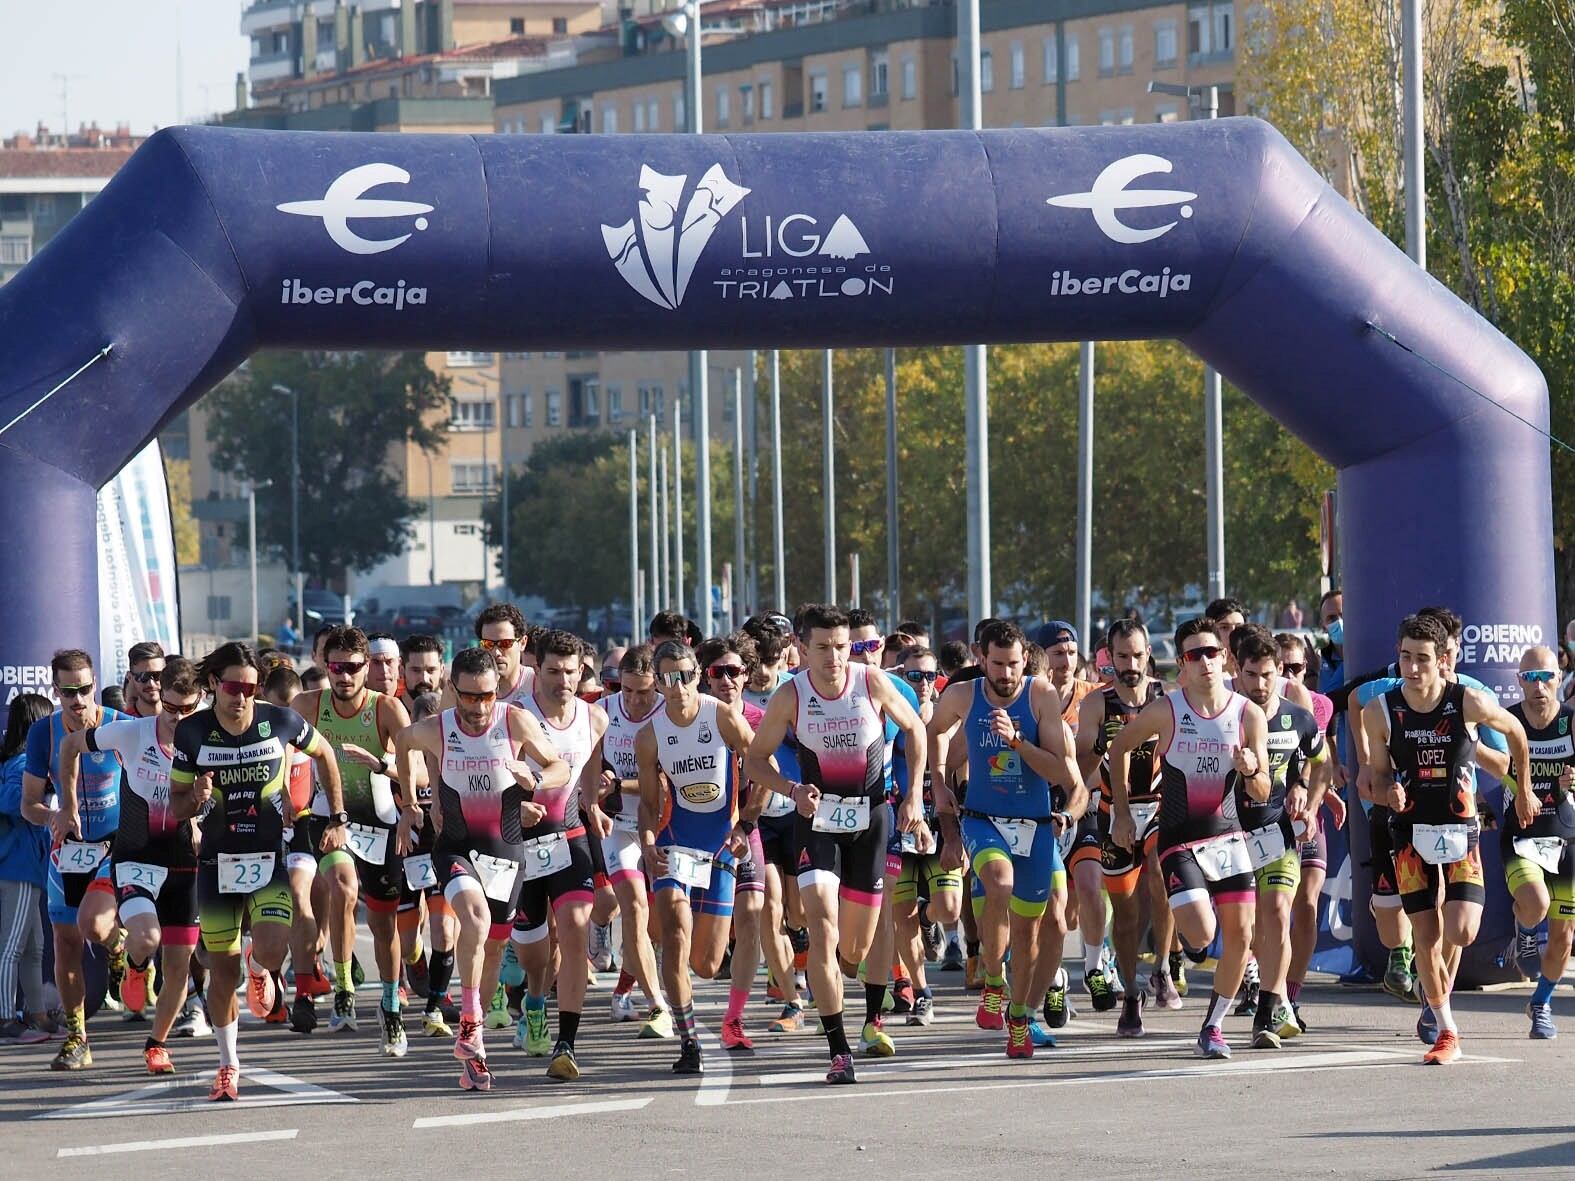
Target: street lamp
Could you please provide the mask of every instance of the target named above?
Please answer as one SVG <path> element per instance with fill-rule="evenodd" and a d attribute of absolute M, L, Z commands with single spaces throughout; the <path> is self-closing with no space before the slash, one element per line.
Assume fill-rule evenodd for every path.
<path fill-rule="evenodd" d="M 275 382 L 271 387 L 273 392 L 290 397 L 292 402 L 291 421 L 292 453 L 291 480 L 292 514 L 292 568 L 294 573 L 297 625 L 297 631 L 304 638 L 304 577 L 302 572 L 300 550 L 300 513 L 299 504 L 300 482 L 299 447 L 299 396 L 297 391 Z"/>
<path fill-rule="evenodd" d="M 1217 599 L 1225 595 L 1223 495 L 1222 401 L 1220 376 L 1211 366 L 1205 366 L 1205 406 L 1208 599 Z M 1216 85 L 1190 86 L 1154 81 L 1149 81 L 1148 92 L 1186 98 L 1204 118 L 1212 120 L 1218 116 L 1219 89 Z"/>
<path fill-rule="evenodd" d="M 256 492 L 259 487 L 270 487 L 274 481 L 269 480 L 259 483 L 248 483 L 249 558 L 250 572 L 251 635 L 254 645 L 259 644 L 259 616 L 258 593 L 256 516 Z"/>
<path fill-rule="evenodd" d="M 502 579 L 505 599 L 511 599 L 509 569 L 510 555 L 509 500 L 508 478 L 509 464 L 507 441 L 507 420 L 502 414 L 502 378 L 485 375 L 459 376 L 458 381 L 486 391 L 487 387 L 480 378 L 484 376 L 498 382 L 498 415 L 500 436 L 499 461 L 501 472 L 500 516 Z M 482 431 L 482 454 L 484 490 L 487 471 L 487 436 L 490 430 L 484 417 Z M 485 560 L 485 540 L 483 535 L 484 571 L 482 594 L 486 597 L 490 571 Z M 486 494 L 483 490 L 483 508 Z"/>

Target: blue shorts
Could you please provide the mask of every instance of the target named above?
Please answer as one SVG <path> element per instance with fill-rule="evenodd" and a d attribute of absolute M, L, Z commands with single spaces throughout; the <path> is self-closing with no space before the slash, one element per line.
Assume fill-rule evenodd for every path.
<path fill-rule="evenodd" d="M 111 873 L 111 856 L 106 856 L 94 873 L 62 874 L 58 868 L 56 853 L 52 852 L 48 863 L 46 891 L 49 919 L 54 924 L 75 925 L 79 905 L 89 888 L 104 890 L 113 898 L 116 894 Z"/>
<path fill-rule="evenodd" d="M 730 918 L 733 913 L 738 881 L 738 863 L 731 851 L 725 849 L 712 860 L 710 885 L 702 889 L 689 887 L 673 878 L 665 876 L 656 879 L 652 892 L 670 890 L 682 892 L 689 901 L 693 914 Z"/>
<path fill-rule="evenodd" d="M 1051 892 L 1065 888 L 1066 871 L 1053 825 L 1048 821 L 1038 823 L 1028 855 L 1012 855 L 1007 839 L 990 819 L 977 815 L 964 814 L 961 819 L 961 831 L 975 879 L 975 892 L 982 896 L 983 888 L 979 883 L 981 866 L 993 860 L 1008 859 L 1011 863 L 1013 874 L 1011 911 L 1024 917 L 1039 918 L 1046 912 Z"/>

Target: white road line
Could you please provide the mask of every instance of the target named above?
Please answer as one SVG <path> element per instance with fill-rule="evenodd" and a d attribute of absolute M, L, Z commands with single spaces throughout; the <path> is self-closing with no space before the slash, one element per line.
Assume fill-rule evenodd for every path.
<path fill-rule="evenodd" d="M 720 1106 L 727 1104 L 732 1078 L 731 1052 L 720 1047 L 720 1041 L 702 1027 L 696 1027 L 706 1059 L 706 1073 L 701 1076 L 695 1099 L 696 1106 Z"/>
<path fill-rule="evenodd" d="M 1077 1044 L 1037 1050 L 1048 1061 L 1096 1062 L 1117 1056 L 1181 1049 L 1192 1046 L 1195 1039 L 1186 1038 L 1166 1039 L 1154 1038 L 1115 1043 Z M 933 1068 L 994 1068 L 1004 1061 L 1002 1049 L 949 1056 L 920 1056 L 881 1060 L 873 1072 L 877 1075 L 899 1070 L 921 1070 Z M 765 1087 L 792 1085 L 821 1081 L 825 1072 L 810 1070 L 761 1075 L 754 1080 L 757 1085 Z M 856 1068 L 874 1064 L 872 1060 L 862 1059 L 855 1062 Z"/>
<path fill-rule="evenodd" d="M 655 1097 L 648 1096 L 637 1099 L 565 1104 L 446 1116 L 417 1118 L 411 1125 L 413 1129 L 462 1126 L 490 1123 L 550 1119 L 570 1115 L 641 1110 L 651 1103 Z"/>
<path fill-rule="evenodd" d="M 273 1131 L 211 1135 L 155 1140 L 124 1142 L 103 1145 L 62 1148 L 57 1151 L 57 1158 L 91 1156 L 175 1149 L 196 1148 L 242 1143 L 294 1140 L 298 1133 L 297 1129 Z"/>

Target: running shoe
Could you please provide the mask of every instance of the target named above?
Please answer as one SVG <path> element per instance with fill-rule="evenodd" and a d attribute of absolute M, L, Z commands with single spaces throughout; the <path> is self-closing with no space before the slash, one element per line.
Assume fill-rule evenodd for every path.
<path fill-rule="evenodd" d="M 1299 1036 L 1303 1031 L 1294 1008 L 1288 1003 L 1283 1001 L 1276 1004 L 1272 1013 L 1270 1023 L 1282 1039 L 1290 1039 Z"/>
<path fill-rule="evenodd" d="M 297 995 L 312 998 L 329 995 L 333 991 L 332 982 L 314 961 L 312 972 L 306 974 L 296 973 L 294 982 Z"/>
<path fill-rule="evenodd" d="M 1185 960 L 1182 954 L 1178 952 L 1171 952 L 1168 958 L 1170 972 L 1169 974 L 1178 997 L 1185 997 L 1188 993 L 1188 983 L 1185 971 Z"/>
<path fill-rule="evenodd" d="M 317 1025 L 317 1016 L 314 1003 L 309 997 L 298 995 L 296 999 L 292 1004 L 290 1012 L 290 1023 L 294 1032 L 305 1034 L 311 1033 Z"/>
<path fill-rule="evenodd" d="M 357 956 L 352 952 L 351 971 L 352 986 L 358 989 L 365 983 L 365 974 Z"/>
<path fill-rule="evenodd" d="M 478 1057 L 464 1061 L 459 1082 L 462 1089 L 486 1092 L 491 1090 L 493 1077 L 484 1059 Z"/>
<path fill-rule="evenodd" d="M 144 1053 L 145 1064 L 149 1074 L 159 1075 L 175 1073 L 175 1068 L 166 1047 L 162 1045 L 145 1046 Z"/>
<path fill-rule="evenodd" d="M 408 1040 L 403 1024 L 401 1011 L 390 1011 L 380 1007 L 381 1025 L 381 1048 L 384 1056 L 395 1058 L 403 1058 L 408 1050 Z"/>
<path fill-rule="evenodd" d="M 976 1024 L 978 1028 L 986 1030 L 999 1030 L 1004 1029 L 1005 987 L 985 984 L 976 1013 Z"/>
<path fill-rule="evenodd" d="M 934 1020 L 934 1003 L 932 997 L 921 993 L 915 998 L 912 1010 L 907 1016 L 906 1024 L 912 1026 L 930 1026 Z"/>
<path fill-rule="evenodd" d="M 1249 958 L 1245 970 L 1236 1005 L 1232 1013 L 1237 1016 L 1256 1016 L 1261 986 L 1256 958 Z"/>
<path fill-rule="evenodd" d="M 1194 1048 L 1195 1057 L 1214 1059 L 1228 1059 L 1232 1056 L 1230 1049 L 1223 1037 L 1220 1027 L 1211 1025 L 1204 1028 L 1200 1033 Z"/>
<path fill-rule="evenodd" d="M 440 1008 L 426 1010 L 423 1015 L 423 1035 L 430 1038 L 445 1038 L 453 1036 L 453 1030 Z"/>
<path fill-rule="evenodd" d="M 962 971 L 965 965 L 961 947 L 956 939 L 952 938 L 947 943 L 942 957 L 938 967 L 939 971 L 949 972 Z"/>
<path fill-rule="evenodd" d="M 1409 957 L 1404 948 L 1396 948 L 1390 952 L 1381 984 L 1383 991 L 1400 1000 L 1410 1002 L 1415 978 Z"/>
<path fill-rule="evenodd" d="M 329 1031 L 333 1033 L 348 1031 L 354 1032 L 358 1029 L 355 996 L 354 991 L 335 991 L 333 1009 L 329 1024 Z"/>
<path fill-rule="evenodd" d="M 1115 992 L 1102 969 L 1097 969 L 1084 975 L 1085 986 L 1091 998 L 1093 1010 L 1097 1012 L 1104 1012 L 1114 1008 L 1117 1003 Z"/>
<path fill-rule="evenodd" d="M 638 1020 L 638 1014 L 631 994 L 614 992 L 611 997 L 610 1010 L 611 1020 L 615 1023 L 626 1023 Z"/>
<path fill-rule="evenodd" d="M 415 959 L 406 961 L 405 972 L 408 983 L 408 992 L 419 998 L 425 998 L 430 990 L 430 971 L 426 957 L 420 954 L 418 949 Z"/>
<path fill-rule="evenodd" d="M 181 1037 L 204 1037 L 211 1035 L 211 1027 L 207 1018 L 205 1002 L 201 996 L 189 996 L 180 1015 L 172 1030 L 172 1036 Z"/>
<path fill-rule="evenodd" d="M 1291 1008 L 1294 1019 L 1300 1032 L 1304 1033 L 1308 1032 L 1309 1027 L 1302 1015 L 1298 1002 L 1292 1002 Z"/>
<path fill-rule="evenodd" d="M 545 1006 L 538 1009 L 526 1009 L 516 1027 L 516 1033 L 513 1045 L 517 1048 L 525 1049 L 530 1057 L 544 1057 L 550 1055 L 553 1044 L 550 1034 Z"/>
<path fill-rule="evenodd" d="M 789 1003 L 784 1006 L 779 1016 L 768 1025 L 768 1032 L 777 1033 L 797 1032 L 803 1028 L 804 1020 L 804 1011 L 801 1005 Z"/>
<path fill-rule="evenodd" d="M 1058 974 L 1045 996 L 1043 1006 L 1043 1016 L 1046 1025 L 1053 1029 L 1062 1028 L 1067 1024 L 1069 1017 L 1064 968 Z"/>
<path fill-rule="evenodd" d="M 750 1051 L 754 1049 L 754 1044 L 744 1030 L 742 1017 L 734 1017 L 724 1020 L 721 1031 L 721 1043 L 724 1049 Z"/>
<path fill-rule="evenodd" d="M 148 1001 L 150 990 L 150 978 L 154 969 L 151 960 L 143 969 L 137 969 L 127 965 L 120 987 L 122 1002 L 126 1008 L 128 1017 L 132 1015 L 140 1016 Z"/>
<path fill-rule="evenodd" d="M 85 1034 L 76 1030 L 70 1030 L 50 1066 L 53 1071 L 76 1071 L 92 1065 L 93 1059 Z"/>
<path fill-rule="evenodd" d="M 1007 1033 L 1006 1054 L 1007 1058 L 1031 1058 L 1035 1049 L 1029 1034 L 1029 1019 L 1025 1017 L 1008 1017 L 1005 1028 Z"/>
<path fill-rule="evenodd" d="M 588 954 L 591 963 L 599 973 L 609 971 L 613 963 L 613 954 L 611 940 L 611 924 L 600 925 L 592 924 L 590 932 Z"/>
<path fill-rule="evenodd" d="M 888 991 L 888 998 L 890 1002 L 889 1011 L 894 1014 L 905 1015 L 912 1011 L 915 993 L 911 982 L 906 979 L 897 979 Z"/>
<path fill-rule="evenodd" d="M 945 933 L 940 923 L 932 920 L 924 924 L 921 934 L 923 943 L 923 953 L 927 962 L 934 962 L 939 959 L 945 940 Z"/>
<path fill-rule="evenodd" d="M 1157 972 L 1151 973 L 1150 984 L 1156 1006 L 1168 1010 L 1180 1010 L 1184 1005 L 1176 985 L 1169 974 Z"/>
<path fill-rule="evenodd" d="M 895 1046 L 891 1038 L 884 1031 L 882 1018 L 878 1017 L 872 1022 L 866 1022 L 862 1029 L 859 1044 L 860 1052 L 867 1057 L 891 1057 L 895 1055 Z"/>
<path fill-rule="evenodd" d="M 857 1083 L 852 1056 L 848 1054 L 839 1054 L 832 1058 L 826 1077 L 826 1083 L 834 1085 L 845 1085 Z"/>
<path fill-rule="evenodd" d="M 579 1078 L 580 1073 L 572 1046 L 561 1039 L 553 1049 L 546 1076 L 557 1081 L 574 1081 Z"/>
<path fill-rule="evenodd" d="M 1282 1044 L 1280 1035 L 1272 1028 L 1266 1026 L 1254 1028 L 1251 1046 L 1255 1049 L 1280 1049 Z"/>
<path fill-rule="evenodd" d="M 687 1038 L 682 1041 L 680 1055 L 673 1065 L 672 1070 L 674 1074 L 683 1075 L 696 1075 L 704 1073 L 700 1043 L 696 1040 Z"/>
<path fill-rule="evenodd" d="M 220 1066 L 216 1073 L 213 1085 L 208 1096 L 208 1101 L 238 1101 L 238 1085 L 239 1069 L 234 1066 Z"/>
<path fill-rule="evenodd" d="M 503 985 L 499 984 L 494 993 L 484 1020 L 485 1028 L 497 1030 L 508 1028 L 514 1021 L 507 1011 L 506 991 Z"/>
<path fill-rule="evenodd" d="M 1551 1040 L 1557 1038 L 1558 1032 L 1552 1018 L 1551 1003 L 1536 1004 L 1527 1005 L 1527 1013 L 1531 1022 L 1529 1037 L 1534 1040 Z"/>
<path fill-rule="evenodd" d="M 481 1023 L 473 1019 L 461 1018 L 460 1025 L 454 1048 L 454 1056 L 463 1061 L 467 1061 L 484 1059 L 485 1053 Z"/>
<path fill-rule="evenodd" d="M 1057 1048 L 1057 1041 L 1053 1033 L 1039 1020 L 1031 1020 L 1029 1024 L 1029 1036 L 1032 1043 L 1036 1048 Z"/>
<path fill-rule="evenodd" d="M 269 971 L 258 972 L 249 953 L 246 958 L 247 978 L 247 987 L 246 991 L 248 1008 L 252 1015 L 260 1020 L 267 1020 L 274 1009 L 278 995 L 278 991 L 272 975 Z"/>
<path fill-rule="evenodd" d="M 1514 958 L 1517 966 L 1524 977 L 1529 980 L 1536 980 L 1541 971 L 1541 957 L 1537 931 L 1521 929 L 1517 922 L 1514 940 Z"/>
<path fill-rule="evenodd" d="M 289 1009 L 285 1002 L 285 989 L 282 977 L 279 973 L 272 973 L 274 988 L 274 1004 L 265 1020 L 267 1024 L 280 1025 L 288 1023 L 290 1019 Z"/>
<path fill-rule="evenodd" d="M 1142 1018 L 1144 995 L 1140 992 L 1135 994 L 1129 994 L 1122 1006 L 1122 1012 L 1117 1022 L 1116 1031 L 1118 1037 L 1129 1038 L 1141 1038 L 1145 1033 Z"/>
<path fill-rule="evenodd" d="M 1435 1065 L 1447 1065 L 1455 1063 L 1461 1056 L 1460 1040 L 1458 1034 L 1452 1030 L 1445 1029 L 1440 1031 L 1437 1039 L 1432 1048 L 1423 1057 L 1424 1064 Z"/>
<path fill-rule="evenodd" d="M 674 1035 L 673 1018 L 669 1009 L 654 1005 L 647 1013 L 638 1035 L 639 1039 L 671 1039 Z"/>
<path fill-rule="evenodd" d="M 1425 1045 L 1432 1045 L 1437 1041 L 1440 1030 L 1434 1011 L 1430 1005 L 1424 1004 L 1416 1026 L 1416 1037 Z"/>
<path fill-rule="evenodd" d="M 106 945 L 108 978 L 108 999 L 112 999 L 123 1007 L 127 1007 L 123 998 L 122 987 L 128 971 L 128 962 L 125 950 L 128 933 L 125 928 L 118 928 L 112 937 L 110 945 Z"/>

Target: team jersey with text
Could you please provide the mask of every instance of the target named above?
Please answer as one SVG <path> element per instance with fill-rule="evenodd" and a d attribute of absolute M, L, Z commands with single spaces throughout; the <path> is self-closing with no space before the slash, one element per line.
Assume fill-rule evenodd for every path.
<path fill-rule="evenodd" d="M 886 751 L 884 713 L 871 697 L 868 686 L 869 666 L 849 663 L 842 692 L 834 697 L 820 694 L 807 670 L 795 675 L 794 686 L 798 703 L 792 731 L 798 748 L 799 771 L 804 781 L 830 796 L 884 799 L 886 779 Z M 875 669 L 875 675 L 886 675 Z"/>

